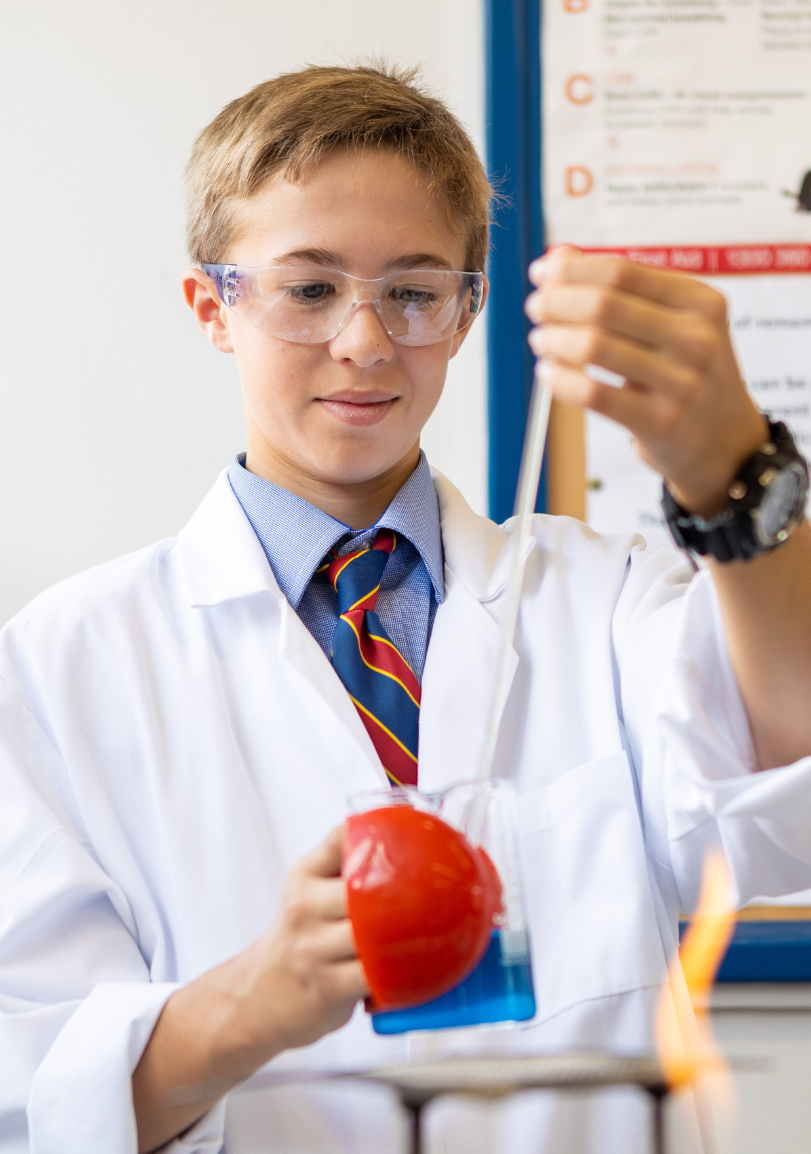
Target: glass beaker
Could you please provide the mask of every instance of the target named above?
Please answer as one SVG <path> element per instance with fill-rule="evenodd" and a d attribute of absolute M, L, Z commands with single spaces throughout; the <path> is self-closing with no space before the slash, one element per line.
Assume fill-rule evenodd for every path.
<path fill-rule="evenodd" d="M 431 891 L 425 891 L 418 914 L 426 923 L 420 933 L 408 916 L 402 919 L 402 938 L 393 942 L 401 961 L 405 958 L 414 969 L 415 979 L 422 977 L 420 968 L 435 961 L 428 949 L 445 946 L 454 937 L 469 963 L 451 988 L 430 999 L 393 1008 L 370 1007 L 374 1031 L 380 1034 L 524 1021 L 535 1016 L 535 1004 L 518 847 L 516 798 L 511 783 L 499 779 L 484 785 L 484 813 L 479 854 L 471 839 L 481 784 L 467 781 L 430 796 L 409 788 L 366 793 L 350 800 L 353 814 L 398 816 L 390 811 L 403 806 L 413 811 L 409 832 L 404 824 L 398 834 L 413 837 L 414 857 L 435 852 L 435 859 L 427 862 Z M 378 831 L 366 839 L 366 880 L 379 885 L 379 893 L 400 902 L 412 881 L 414 861 L 399 847 L 390 852 L 383 820 L 372 821 L 369 828 Z M 447 903 L 456 903 L 458 930 L 434 923 L 448 910 Z M 429 841 L 445 832 L 445 842 Z M 446 830 L 456 831 L 457 845 Z M 493 901 L 493 886 L 499 892 Z"/>

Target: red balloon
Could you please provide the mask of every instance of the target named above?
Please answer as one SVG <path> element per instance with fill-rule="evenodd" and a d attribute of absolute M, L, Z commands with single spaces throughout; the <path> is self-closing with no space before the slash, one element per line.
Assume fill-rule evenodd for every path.
<path fill-rule="evenodd" d="M 501 909 L 501 882 L 489 857 L 443 820 L 407 805 L 388 806 L 351 816 L 347 822 L 347 840 L 342 873 L 347 882 L 348 905 L 357 949 L 372 994 L 373 1010 L 403 1008 L 427 1002 L 453 988 L 473 971 L 487 950 L 494 921 Z"/>

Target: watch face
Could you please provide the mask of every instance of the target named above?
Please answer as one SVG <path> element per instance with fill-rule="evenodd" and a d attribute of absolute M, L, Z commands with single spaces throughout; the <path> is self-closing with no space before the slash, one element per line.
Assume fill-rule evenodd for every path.
<path fill-rule="evenodd" d="M 799 463 L 791 463 L 776 473 L 769 483 L 759 506 L 752 514 L 755 528 L 755 535 L 762 546 L 772 546 L 786 539 L 803 516 L 808 485 L 805 472 Z"/>

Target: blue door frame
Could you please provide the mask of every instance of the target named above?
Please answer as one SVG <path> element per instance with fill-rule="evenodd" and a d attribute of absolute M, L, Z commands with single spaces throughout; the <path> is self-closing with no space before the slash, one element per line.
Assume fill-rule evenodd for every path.
<path fill-rule="evenodd" d="M 533 358 L 525 340 L 530 327 L 522 308 L 529 286 L 527 264 L 542 252 L 544 243 L 541 190 L 541 0 L 485 0 L 486 38 L 486 142 L 488 171 L 506 200 L 495 214 L 489 265 L 490 295 L 486 311 L 488 318 L 488 361 L 489 515 L 500 522 L 512 514 L 533 371 Z M 537 509 L 545 510 L 546 478 L 543 472 Z"/>

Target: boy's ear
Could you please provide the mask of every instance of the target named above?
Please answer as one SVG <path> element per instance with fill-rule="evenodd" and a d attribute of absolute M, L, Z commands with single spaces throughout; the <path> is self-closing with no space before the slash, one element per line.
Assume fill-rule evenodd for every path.
<path fill-rule="evenodd" d="M 450 358 L 454 357 L 458 351 L 477 317 L 480 316 L 489 292 L 489 283 L 485 277 L 483 283 L 481 300 L 477 312 L 467 325 L 463 329 L 457 330 L 453 337 Z"/>
<path fill-rule="evenodd" d="M 220 300 L 215 283 L 200 269 L 190 268 L 185 273 L 182 281 L 185 300 L 194 313 L 200 327 L 214 347 L 224 352 L 233 353 L 234 348 L 226 317 L 226 305 Z"/>

